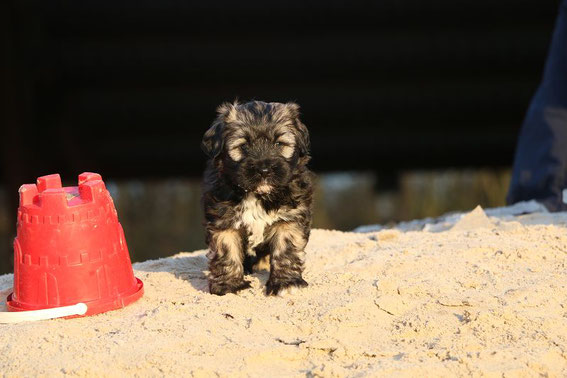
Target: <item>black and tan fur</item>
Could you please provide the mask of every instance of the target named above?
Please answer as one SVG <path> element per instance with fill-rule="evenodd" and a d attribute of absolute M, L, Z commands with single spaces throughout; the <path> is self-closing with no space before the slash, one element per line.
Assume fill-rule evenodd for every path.
<path fill-rule="evenodd" d="M 203 137 L 202 148 L 209 158 L 204 177 L 203 201 L 205 214 L 206 240 L 209 247 L 209 288 L 211 293 L 221 295 L 232 293 L 250 287 L 250 283 L 244 279 L 244 275 L 269 265 L 270 275 L 266 285 L 266 294 L 276 295 L 286 288 L 307 286 L 307 282 L 301 277 L 304 267 L 304 249 L 310 234 L 312 214 L 312 174 L 306 166 L 309 159 L 309 138 L 308 131 L 299 118 L 299 107 L 293 103 L 268 103 L 255 101 L 243 104 L 223 104 L 218 109 L 218 116 Z"/>

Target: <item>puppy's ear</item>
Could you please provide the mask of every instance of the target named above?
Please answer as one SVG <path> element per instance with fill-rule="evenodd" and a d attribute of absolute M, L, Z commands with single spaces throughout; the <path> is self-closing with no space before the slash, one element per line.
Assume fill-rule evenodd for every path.
<path fill-rule="evenodd" d="M 300 117 L 300 106 L 293 102 L 289 102 L 284 105 L 289 114 L 290 117 L 293 121 L 294 127 L 296 128 L 298 140 L 297 141 L 299 149 L 300 156 L 306 156 L 309 154 L 310 144 L 310 140 L 309 133 L 305 125 L 301 122 Z"/>
<path fill-rule="evenodd" d="M 201 147 L 202 149 L 209 158 L 214 158 L 218 156 L 222 150 L 224 142 L 224 139 L 222 135 L 226 122 L 230 122 L 236 120 L 236 108 L 239 104 L 235 101 L 234 103 L 222 103 L 217 109 L 217 118 L 205 133 L 202 140 Z"/>
<path fill-rule="evenodd" d="M 236 99 L 233 103 L 230 103 L 226 102 L 222 104 L 217 108 L 218 118 L 219 119 L 223 121 L 228 123 L 233 122 L 237 119 L 237 107 L 240 105 Z"/>
<path fill-rule="evenodd" d="M 201 148 L 206 155 L 210 158 L 214 158 L 219 155 L 222 149 L 223 145 L 222 130 L 224 125 L 221 121 L 217 119 L 205 133 L 202 140 L 201 144 Z"/>

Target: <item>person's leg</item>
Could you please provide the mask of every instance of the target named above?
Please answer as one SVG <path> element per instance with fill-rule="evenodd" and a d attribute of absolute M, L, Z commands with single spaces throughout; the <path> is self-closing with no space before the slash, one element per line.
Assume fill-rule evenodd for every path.
<path fill-rule="evenodd" d="M 521 201 L 535 199 L 542 203 L 551 211 L 567 211 L 567 198 L 563 198 L 563 192 L 567 187 L 567 0 L 563 0 L 561 5 L 544 71 L 542 81 L 529 107 L 521 130 L 516 152 L 510 187 L 507 200 L 510 204 Z"/>

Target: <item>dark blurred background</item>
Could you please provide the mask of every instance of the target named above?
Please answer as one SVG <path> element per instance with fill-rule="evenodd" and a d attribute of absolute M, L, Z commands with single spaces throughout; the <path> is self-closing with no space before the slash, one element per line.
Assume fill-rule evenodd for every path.
<path fill-rule="evenodd" d="M 59 172 L 67 185 L 76 185 L 76 176 L 83 171 L 101 172 L 114 198 L 126 233 L 133 260 L 138 261 L 204 247 L 199 198 L 204 156 L 198 145 L 220 102 L 234 100 L 298 101 L 312 138 L 312 167 L 319 175 L 314 226 L 348 230 L 365 223 L 386 223 L 467 209 L 479 203 L 484 206 L 503 206 L 518 132 L 530 98 L 538 85 L 559 4 L 557 0 L 447 0 L 325 1 L 221 1 L 201 2 L 157 0 L 117 1 L 64 1 L 4 0 L 0 5 L 0 24 L 2 28 L 2 116 L 0 175 L 0 273 L 12 271 L 11 241 L 14 237 L 18 187 L 45 174 Z"/>

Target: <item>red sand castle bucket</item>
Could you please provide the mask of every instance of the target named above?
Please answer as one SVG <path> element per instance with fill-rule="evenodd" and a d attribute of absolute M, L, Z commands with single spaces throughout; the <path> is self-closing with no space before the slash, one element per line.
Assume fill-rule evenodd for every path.
<path fill-rule="evenodd" d="M 40 177 L 36 184 L 27 184 L 20 187 L 20 204 L 17 217 L 17 236 L 14 243 L 14 292 L 7 297 L 8 311 L 23 311 L 60 308 L 85 303 L 86 309 L 71 314 L 80 315 L 91 315 L 122 308 L 143 296 L 143 282 L 134 276 L 125 237 L 112 200 L 100 175 L 95 173 L 84 173 L 79 176 L 79 187 L 62 187 L 60 176 L 56 174 Z"/>

